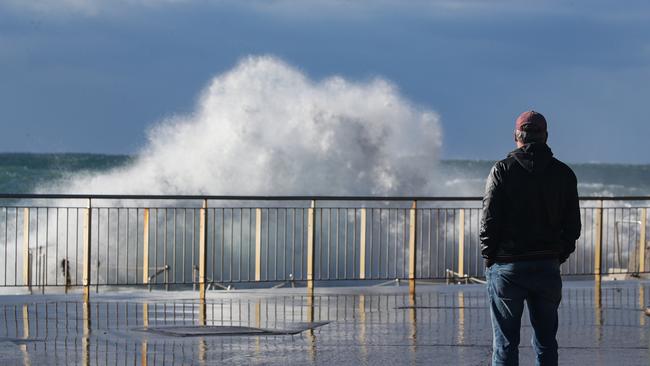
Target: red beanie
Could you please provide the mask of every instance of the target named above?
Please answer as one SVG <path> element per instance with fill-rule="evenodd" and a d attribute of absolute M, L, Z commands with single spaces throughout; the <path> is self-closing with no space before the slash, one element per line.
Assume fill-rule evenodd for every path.
<path fill-rule="evenodd" d="M 547 132 L 547 123 L 545 117 L 541 114 L 533 110 L 524 112 L 517 118 L 515 126 L 516 130 L 522 131 L 533 132 Z"/>

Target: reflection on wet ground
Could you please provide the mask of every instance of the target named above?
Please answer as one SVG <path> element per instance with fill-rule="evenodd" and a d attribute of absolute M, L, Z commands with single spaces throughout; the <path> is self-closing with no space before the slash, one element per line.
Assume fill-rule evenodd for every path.
<path fill-rule="evenodd" d="M 0 362 L 4 365 L 78 364 L 87 365 L 287 364 L 388 365 L 405 364 L 488 365 L 491 351 L 491 327 L 484 289 L 482 285 L 418 285 L 416 296 L 410 296 L 407 287 L 342 288 L 318 289 L 313 297 L 305 296 L 305 289 L 289 289 L 210 292 L 206 303 L 199 303 L 194 292 L 128 292 L 98 294 L 86 306 L 78 295 L 8 296 L 0 298 Z M 650 281 L 619 281 L 604 283 L 600 289 L 591 282 L 565 282 L 559 332 L 560 354 L 562 364 L 619 365 L 648 365 L 650 358 L 650 317 L 644 316 L 643 309 L 650 304 Z M 534 355 L 530 343 L 531 329 L 526 318 L 522 326 L 521 364 L 533 364 Z M 268 332 L 256 334 L 261 329 Z"/>

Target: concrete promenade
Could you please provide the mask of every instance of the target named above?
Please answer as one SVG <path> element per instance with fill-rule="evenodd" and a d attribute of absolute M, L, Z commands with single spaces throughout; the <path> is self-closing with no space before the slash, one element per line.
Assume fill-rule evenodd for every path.
<path fill-rule="evenodd" d="M 490 365 L 491 329 L 484 285 L 418 285 L 416 296 L 410 297 L 407 286 L 388 285 L 376 287 L 318 287 L 313 297 L 308 297 L 304 288 L 288 288 L 257 290 L 210 291 L 204 306 L 196 300 L 196 293 L 131 290 L 93 294 L 89 306 L 84 305 L 79 294 L 20 295 L 0 296 L 0 365 L 250 365 Z M 559 331 L 560 363 L 566 365 L 650 365 L 650 318 L 643 315 L 643 308 L 650 305 L 650 280 L 603 282 L 599 290 L 592 281 L 565 281 Z M 534 365 L 534 355 L 530 343 L 531 329 L 526 315 L 523 321 L 520 361 L 522 365 Z"/>

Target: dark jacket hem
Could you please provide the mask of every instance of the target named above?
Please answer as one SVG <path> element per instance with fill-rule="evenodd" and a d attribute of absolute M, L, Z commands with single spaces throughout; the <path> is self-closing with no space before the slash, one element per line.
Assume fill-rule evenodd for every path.
<path fill-rule="evenodd" d="M 543 254 L 530 254 L 520 255 L 498 256 L 487 258 L 490 262 L 504 262 L 508 263 L 522 261 L 528 261 L 550 259 L 556 259 L 560 260 L 560 255 L 555 253 L 545 253 Z"/>

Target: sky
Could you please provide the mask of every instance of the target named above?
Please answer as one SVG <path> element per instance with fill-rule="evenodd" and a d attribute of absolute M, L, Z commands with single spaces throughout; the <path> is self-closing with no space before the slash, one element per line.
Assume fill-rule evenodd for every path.
<path fill-rule="evenodd" d="M 650 118 L 646 108 L 650 95 L 650 2 L 631 0 L 624 2 L 596 0 L 556 1 L 508 0 L 481 1 L 475 0 L 408 1 L 294 0 L 237 1 L 233 0 L 0 0 L 0 152 L 83 152 L 117 154 L 136 154 L 145 144 L 148 129 L 165 119 L 193 112 L 201 92 L 213 77 L 226 72 L 250 55 L 269 55 L 282 59 L 318 81 L 335 75 L 361 82 L 379 77 L 391 81 L 403 96 L 420 108 L 436 111 L 443 129 L 442 159 L 500 159 L 513 148 L 512 133 L 516 116 L 528 108 L 544 113 L 549 123 L 549 144 L 557 157 L 568 162 L 649 163 Z"/>

